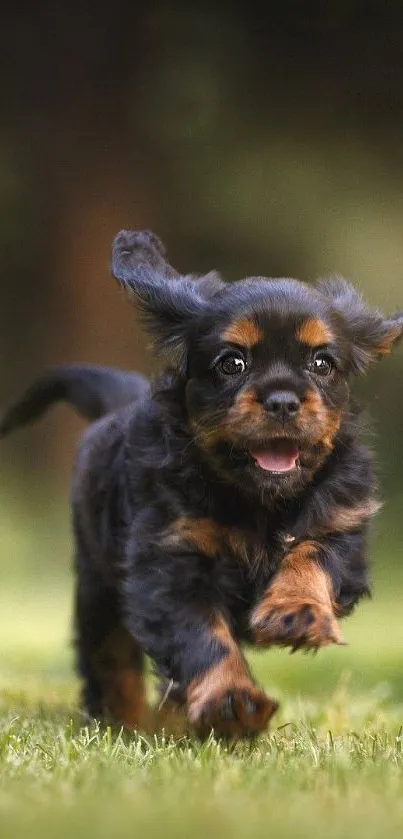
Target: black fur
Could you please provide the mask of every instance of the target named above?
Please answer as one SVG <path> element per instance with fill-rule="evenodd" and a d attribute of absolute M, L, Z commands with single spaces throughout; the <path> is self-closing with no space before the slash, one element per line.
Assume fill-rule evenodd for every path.
<path fill-rule="evenodd" d="M 153 234 L 122 231 L 113 244 L 113 272 L 140 310 L 164 355 L 170 354 L 171 366 L 149 394 L 142 380 L 94 368 L 65 368 L 40 381 L 2 420 L 3 434 L 39 415 L 56 398 L 66 398 L 90 419 L 113 410 L 88 429 L 80 446 L 72 492 L 73 521 L 77 551 L 77 641 L 87 707 L 99 714 L 106 705 L 93 661 L 98 649 L 118 624 L 124 627 L 141 650 L 150 655 L 162 677 L 175 683 L 175 698 L 183 701 L 199 730 L 212 719 L 212 687 L 208 687 L 203 710 L 192 711 L 190 689 L 227 659 L 231 645 L 215 628 L 219 615 L 234 642 L 256 642 L 252 615 L 277 581 L 291 551 L 297 556 L 298 546 L 314 545 L 314 566 L 326 571 L 335 615 L 346 615 L 369 589 L 365 551 L 368 521 L 373 510 L 375 488 L 370 451 L 359 440 L 359 421 L 350 405 L 348 378 L 387 351 L 403 332 L 403 315 L 388 320 L 365 305 L 356 291 L 344 280 L 322 281 L 315 289 L 293 280 L 251 278 L 228 286 L 215 273 L 202 278 L 179 276 L 165 261 L 164 249 Z M 259 452 L 278 450 L 276 446 L 299 449 L 295 467 L 281 473 L 259 466 Z M 310 603 L 299 604 L 309 619 L 297 638 L 290 630 L 269 642 L 317 648 L 335 637 L 310 635 Z M 301 407 L 296 420 L 282 417 L 281 423 L 265 410 L 271 394 L 291 391 Z M 220 706 L 222 719 L 228 719 L 228 707 L 238 721 L 237 736 L 260 730 L 267 721 L 248 725 L 241 721 L 236 683 Z M 329 338 L 315 348 L 296 337 L 307 321 L 306 334 L 316 341 L 322 327 Z M 246 365 L 245 372 L 230 375 L 224 371 L 222 357 L 236 353 L 235 367 Z M 249 328 L 245 345 L 232 337 L 245 328 Z M 292 607 L 284 618 L 288 627 L 293 619 Z M 195 528 L 192 536 L 185 532 L 189 520 Z M 228 730 L 214 717 L 215 724 L 224 733 Z M 330 371 L 325 377 L 321 368 L 329 363 Z M 292 604 L 299 591 L 289 592 Z M 264 700 L 254 697 L 255 708 Z"/>
<path fill-rule="evenodd" d="M 104 368 L 83 364 L 67 364 L 49 370 L 29 387 L 23 398 L 10 408 L 0 419 L 0 435 L 4 436 L 24 425 L 39 419 L 54 402 L 63 401 L 70 404 L 86 419 L 95 420 L 147 393 L 149 388 L 147 380 L 138 373 L 131 374 L 110 368 Z"/>

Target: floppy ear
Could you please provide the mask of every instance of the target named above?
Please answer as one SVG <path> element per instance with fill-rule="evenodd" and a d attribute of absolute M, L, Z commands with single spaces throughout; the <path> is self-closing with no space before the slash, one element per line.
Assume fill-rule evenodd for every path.
<path fill-rule="evenodd" d="M 188 277 L 182 277 L 170 266 L 165 257 L 165 250 L 160 240 L 149 231 L 141 231 L 137 232 L 122 230 L 115 237 L 112 247 L 112 273 L 122 286 L 128 295 L 138 306 L 144 321 L 155 339 L 157 348 L 172 351 L 180 363 L 185 357 L 187 338 L 197 319 L 209 311 L 209 299 L 224 285 L 214 272 L 199 280 Z"/>
<path fill-rule="evenodd" d="M 320 292 L 330 299 L 333 309 L 340 318 L 346 336 L 351 344 L 351 364 L 353 372 L 357 373 L 365 371 L 370 364 L 390 353 L 395 343 L 403 336 L 403 312 L 397 313 L 388 319 L 381 311 L 370 308 L 364 301 L 356 289 L 347 281 L 340 277 L 321 280 L 316 287 Z"/>

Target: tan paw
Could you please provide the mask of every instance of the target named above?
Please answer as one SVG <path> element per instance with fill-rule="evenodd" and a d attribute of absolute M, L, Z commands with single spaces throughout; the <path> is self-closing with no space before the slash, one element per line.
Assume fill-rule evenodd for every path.
<path fill-rule="evenodd" d="M 251 623 L 255 643 L 261 645 L 271 645 L 290 646 L 293 652 L 299 649 L 315 650 L 330 644 L 342 644 L 340 629 L 337 621 L 330 607 L 317 602 L 277 602 L 268 598 L 266 602 L 258 606 L 252 615 Z"/>
<path fill-rule="evenodd" d="M 195 702 L 189 704 L 189 717 L 200 737 L 206 737 L 213 730 L 217 735 L 231 739 L 237 739 L 255 736 L 266 729 L 270 719 L 277 709 L 279 704 L 267 697 L 265 693 L 252 684 L 238 687 L 234 686 L 222 691 L 212 692 L 203 703 Z"/>

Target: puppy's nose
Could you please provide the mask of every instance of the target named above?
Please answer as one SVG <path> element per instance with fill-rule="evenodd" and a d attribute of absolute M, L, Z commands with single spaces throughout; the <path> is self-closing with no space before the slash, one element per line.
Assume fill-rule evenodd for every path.
<path fill-rule="evenodd" d="M 265 407 L 270 417 L 283 425 L 295 418 L 300 409 L 301 403 L 299 398 L 294 392 L 288 391 L 274 391 L 265 400 Z"/>

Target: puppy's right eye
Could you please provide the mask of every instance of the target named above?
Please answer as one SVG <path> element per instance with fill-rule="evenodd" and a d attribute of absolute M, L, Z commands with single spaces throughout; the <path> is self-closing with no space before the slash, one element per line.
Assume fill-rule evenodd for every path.
<path fill-rule="evenodd" d="M 242 374 L 246 369 L 246 362 L 244 358 L 240 354 L 234 353 L 228 353 L 220 359 L 218 363 L 218 367 L 221 372 L 226 375 L 232 376 L 236 376 Z"/>

